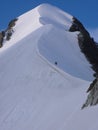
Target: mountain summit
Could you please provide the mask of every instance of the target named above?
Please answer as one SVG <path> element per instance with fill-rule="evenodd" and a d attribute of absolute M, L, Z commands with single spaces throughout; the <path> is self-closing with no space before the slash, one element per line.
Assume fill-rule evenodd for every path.
<path fill-rule="evenodd" d="M 78 20 L 69 14 L 51 5 L 47 4 L 42 4 L 28 12 L 10 21 L 6 30 L 3 30 L 0 34 L 0 41 L 1 45 L 0 52 L 0 108 L 0 130 L 50 130 L 73 130 L 95 130 L 98 128 L 97 119 L 97 108 L 81 111 L 80 108 L 84 101 L 86 96 L 85 92 L 90 83 L 94 79 L 93 75 L 96 71 L 94 68 L 98 68 L 95 66 L 93 67 L 93 63 L 89 60 L 88 55 L 92 50 L 88 51 L 87 56 L 84 52 L 83 48 L 85 48 L 84 44 L 85 40 L 84 37 L 84 33 L 89 37 L 87 37 L 89 41 L 90 37 L 88 33 Z M 93 112 L 94 116 L 90 113 Z M 83 42 L 83 46 L 79 46 L 82 44 Z M 95 49 L 96 47 L 95 43 L 94 45 Z M 88 123 L 92 121 L 92 124 Z M 89 115 L 89 120 L 87 119 Z M 93 119 L 95 121 L 93 124 Z"/>
<path fill-rule="evenodd" d="M 57 68 L 59 68 L 65 72 L 66 72 L 71 75 L 76 77 L 79 78 L 90 81 L 92 78 L 92 71 L 90 68 L 91 65 L 88 62 L 85 57 L 81 52 L 78 43 L 78 32 L 71 32 L 71 28 L 73 23 L 73 17 L 67 13 L 66 13 L 62 11 L 56 7 L 52 6 L 48 4 L 43 4 L 17 18 L 17 20 L 13 20 L 9 23 L 8 27 L 5 32 L 4 43 L 4 47 L 0 50 L 1 52 L 6 49 L 4 48 L 9 48 L 12 46 L 17 46 L 18 42 L 24 39 L 30 35 L 32 34 L 30 33 L 37 35 L 36 42 L 36 48 L 39 54 L 44 58 L 50 63 L 54 65 L 56 61 L 58 63 Z M 14 21 L 14 26 L 11 26 L 12 24 Z M 31 38 L 34 39 L 35 41 L 35 38 Z"/>

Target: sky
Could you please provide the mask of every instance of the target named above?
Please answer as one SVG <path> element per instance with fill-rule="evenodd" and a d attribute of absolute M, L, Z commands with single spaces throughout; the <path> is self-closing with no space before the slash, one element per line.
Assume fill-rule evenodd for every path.
<path fill-rule="evenodd" d="M 49 3 L 55 6 L 57 6 L 57 7 L 74 16 L 80 20 L 86 28 L 93 31 L 98 32 L 98 31 L 94 31 L 98 29 L 98 0 L 2 0 L 2 2 L 0 4 L 0 30 L 5 29 L 7 26 L 10 20 L 17 17 L 26 12 L 32 9 L 40 4 L 45 3 Z"/>

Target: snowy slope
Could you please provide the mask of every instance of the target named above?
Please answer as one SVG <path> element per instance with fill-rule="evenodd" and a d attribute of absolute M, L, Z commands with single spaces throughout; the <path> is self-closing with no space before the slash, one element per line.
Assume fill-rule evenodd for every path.
<path fill-rule="evenodd" d="M 82 111 L 81 107 L 84 102 L 86 96 L 85 92 L 90 83 L 93 78 L 93 72 L 90 67 L 90 64 L 86 60 L 84 56 L 80 51 L 78 44 L 77 37 L 77 33 L 68 32 L 69 27 L 71 26 L 72 20 L 72 16 L 64 12 L 57 8 L 47 4 L 43 4 L 28 12 L 19 17 L 15 27 L 14 28 L 14 33 L 10 41 L 5 42 L 4 46 L 0 49 L 0 108 L 0 130 L 48 130 L 66 130 L 64 129 L 73 130 L 97 130 L 97 107 L 87 109 Z M 89 114 L 89 119 L 84 121 L 86 116 L 86 120 Z M 92 121 L 92 124 L 89 124 L 89 121 Z M 79 122 L 79 126 L 77 125 L 77 121 Z M 96 116 L 91 116 L 94 114 Z M 57 65 L 54 63 L 57 62 Z"/>

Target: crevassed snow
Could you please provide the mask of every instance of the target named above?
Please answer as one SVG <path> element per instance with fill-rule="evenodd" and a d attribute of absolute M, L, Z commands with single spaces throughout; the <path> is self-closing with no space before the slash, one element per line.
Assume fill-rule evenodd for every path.
<path fill-rule="evenodd" d="M 45 21 L 45 25 L 39 22 L 35 23 L 34 28 L 30 21 L 26 21 L 28 25 L 32 25 L 32 29 L 27 26 L 24 20 L 27 20 L 29 16 L 35 17 L 36 21 L 40 21 L 39 13 L 34 10 L 40 9 L 41 14 L 42 12 L 41 18 L 44 17 L 43 11 L 47 9 L 51 12 L 51 9 L 54 9 L 55 14 L 58 14 L 57 17 L 59 16 L 58 12 L 63 12 L 55 8 L 46 4 L 44 4 L 27 13 L 20 17 L 18 22 L 15 27 L 15 32 L 11 41 L 7 42 L 4 46 L 0 51 L 0 130 L 66 130 L 64 129 L 73 130 L 97 130 L 97 107 L 87 109 L 83 111 L 81 109 L 82 104 L 83 104 L 86 97 L 85 91 L 91 82 L 87 82 L 92 78 L 91 73 L 92 73 L 88 63 L 84 57 L 80 52 L 77 42 L 75 33 L 71 33 L 64 31 L 63 24 L 60 25 L 63 27 L 58 26 L 58 24 L 52 24 L 53 21 L 48 24 L 46 19 L 43 18 L 43 21 Z M 21 28 L 25 28 L 26 25 L 27 32 L 21 32 Z M 57 66 L 53 64 L 56 58 L 58 63 Z M 64 57 L 66 61 L 62 60 L 62 54 Z M 60 24 L 59 18 L 57 18 L 58 23 Z M 51 20 L 52 15 L 49 15 L 49 16 Z M 18 32 L 20 34 L 18 37 Z"/>

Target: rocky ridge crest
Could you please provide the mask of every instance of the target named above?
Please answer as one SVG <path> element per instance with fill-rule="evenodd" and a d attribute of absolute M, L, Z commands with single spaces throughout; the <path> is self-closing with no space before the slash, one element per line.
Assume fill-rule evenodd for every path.
<path fill-rule="evenodd" d="M 78 38 L 79 48 L 80 46 L 81 51 L 85 56 L 91 65 L 91 66 L 95 73 L 94 74 L 95 79 L 92 82 L 89 87 L 87 91 L 87 94 L 89 91 L 89 93 L 85 102 L 82 107 L 82 109 L 85 107 L 94 105 L 98 104 L 98 43 L 96 43 L 92 37 L 91 37 L 89 33 L 84 27 L 81 23 L 81 22 L 76 19 L 77 18 L 73 17 L 73 23 L 69 30 L 71 32 L 79 31 Z"/>

